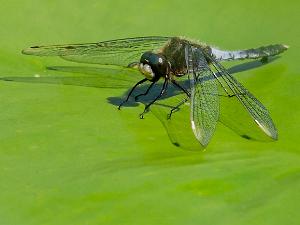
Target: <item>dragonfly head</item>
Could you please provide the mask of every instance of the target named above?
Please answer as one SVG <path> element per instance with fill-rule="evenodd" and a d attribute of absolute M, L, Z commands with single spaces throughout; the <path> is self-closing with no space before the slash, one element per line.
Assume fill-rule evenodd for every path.
<path fill-rule="evenodd" d="M 141 57 L 139 67 L 140 72 L 149 80 L 153 82 L 157 81 L 161 77 L 165 77 L 169 74 L 170 68 L 170 67 L 169 63 L 164 55 L 151 52 L 145 52 Z"/>

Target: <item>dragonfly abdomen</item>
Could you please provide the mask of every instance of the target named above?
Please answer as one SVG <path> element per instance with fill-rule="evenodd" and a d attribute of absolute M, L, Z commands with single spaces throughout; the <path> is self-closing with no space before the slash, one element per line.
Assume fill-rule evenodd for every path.
<path fill-rule="evenodd" d="M 270 45 L 257 48 L 248 49 L 244 50 L 229 51 L 217 49 L 218 48 L 211 48 L 211 52 L 214 57 L 219 61 L 227 60 L 225 61 L 233 60 L 250 59 L 254 59 L 272 56 L 278 55 L 288 49 L 288 45 L 276 44 L 274 45 Z"/>

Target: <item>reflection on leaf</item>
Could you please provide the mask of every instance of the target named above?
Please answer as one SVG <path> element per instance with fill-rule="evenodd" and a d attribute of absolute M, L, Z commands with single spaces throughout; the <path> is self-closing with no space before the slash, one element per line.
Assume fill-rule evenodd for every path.
<path fill-rule="evenodd" d="M 76 67 L 68 66 L 56 66 L 46 68 L 52 71 L 51 75 L 36 75 L 27 77 L 21 76 L 17 76 L 1 77 L 0 80 L 9 81 L 29 83 L 61 84 L 65 85 L 84 86 L 88 87 L 105 88 L 129 88 L 135 82 L 141 78 L 141 76 L 139 72 L 135 70 L 127 68 L 116 67 L 108 68 L 103 67 L 75 66 Z M 67 72 L 63 74 L 63 75 L 57 72 Z M 68 75 L 65 74 L 68 73 Z"/>
<path fill-rule="evenodd" d="M 186 97 L 184 93 L 173 97 L 167 98 L 161 100 L 156 104 L 151 107 L 151 110 L 154 114 L 161 122 L 164 126 L 167 132 L 171 142 L 176 146 L 187 150 L 196 151 L 202 150 L 204 149 L 197 140 L 194 135 L 191 128 L 190 119 L 190 105 L 188 101 L 180 107 L 178 111 L 174 112 L 170 119 L 168 116 L 172 107 L 176 106 L 180 101 Z"/>

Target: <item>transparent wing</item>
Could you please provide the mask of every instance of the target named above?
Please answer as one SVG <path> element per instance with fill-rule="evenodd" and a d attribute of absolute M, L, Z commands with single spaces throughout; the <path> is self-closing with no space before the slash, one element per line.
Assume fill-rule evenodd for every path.
<path fill-rule="evenodd" d="M 38 46 L 34 46 L 29 48 L 22 51 L 23 54 L 42 56 L 59 56 L 66 60 L 78 62 L 98 64 L 107 65 L 114 65 L 127 66 L 133 62 L 139 62 L 141 55 L 146 51 L 154 51 L 159 49 L 163 47 L 169 39 L 168 37 L 139 37 L 137 38 L 130 38 L 107 41 L 100 42 L 96 43 L 76 44 L 62 45 Z"/>
<path fill-rule="evenodd" d="M 204 146 L 206 146 L 210 140 L 215 130 L 216 126 L 219 116 L 219 104 L 218 87 L 214 75 L 209 66 L 201 50 L 194 48 L 190 47 L 186 47 L 185 53 L 186 57 L 188 71 L 191 77 L 190 81 L 191 87 L 191 123 L 192 129 L 196 137 L 200 143 Z"/>
<path fill-rule="evenodd" d="M 218 73 L 218 80 L 223 87 L 227 90 L 232 92 L 234 96 L 238 98 L 238 100 L 242 103 L 261 130 L 270 137 L 276 140 L 278 138 L 278 134 L 275 126 L 270 116 L 268 111 L 259 100 L 255 97 L 240 83 L 212 56 L 206 53 L 204 53 L 206 57 L 210 60 L 212 64 Z"/>

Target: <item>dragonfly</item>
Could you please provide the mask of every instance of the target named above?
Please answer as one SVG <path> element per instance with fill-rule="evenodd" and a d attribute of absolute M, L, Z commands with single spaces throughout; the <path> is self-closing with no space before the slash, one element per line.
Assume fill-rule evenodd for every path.
<path fill-rule="evenodd" d="M 275 140 L 278 140 L 278 133 L 269 113 L 265 106 L 239 82 L 235 79 L 221 63 L 223 61 L 250 59 L 260 59 L 265 62 L 272 56 L 278 55 L 288 49 L 288 45 L 280 44 L 269 45 L 261 47 L 242 50 L 238 50 L 230 51 L 211 46 L 201 42 L 182 37 L 172 37 L 151 36 L 147 37 L 142 37 L 119 39 L 99 42 L 95 43 L 73 44 L 40 46 L 34 46 L 23 50 L 22 53 L 27 55 L 44 56 L 57 56 L 70 61 L 95 64 L 108 65 L 115 65 L 134 69 L 139 71 L 143 75 L 143 79 L 139 81 L 132 87 L 124 101 L 119 105 L 119 109 L 128 101 L 137 87 L 146 82 L 150 84 L 145 92 L 135 96 L 136 102 L 140 96 L 147 95 L 158 81 L 162 80 L 163 83 L 158 94 L 150 102 L 145 105 L 144 111 L 140 114 L 140 118 L 144 118 L 144 114 L 149 111 L 151 105 L 161 98 L 167 91 L 170 84 L 175 86 L 180 91 L 184 92 L 186 97 L 170 110 L 168 117 L 169 120 L 173 112 L 177 110 L 188 101 L 190 102 L 190 118 L 191 128 L 196 138 L 204 148 L 206 147 L 214 134 L 220 113 L 220 88 L 224 91 L 225 95 L 230 98 L 236 98 L 244 107 L 260 129 L 268 136 Z M 189 81 L 189 89 L 183 86 L 175 79 L 186 75 Z"/>

